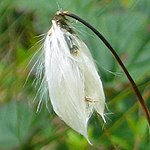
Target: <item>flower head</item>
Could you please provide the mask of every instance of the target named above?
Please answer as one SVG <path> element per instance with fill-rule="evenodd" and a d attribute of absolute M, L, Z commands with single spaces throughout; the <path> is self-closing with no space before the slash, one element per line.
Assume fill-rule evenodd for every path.
<path fill-rule="evenodd" d="M 100 114 L 105 123 L 104 114 L 105 102 L 105 98 L 103 89 L 101 81 L 95 64 L 91 54 L 88 48 L 82 40 L 78 36 L 71 25 L 69 21 L 62 15 L 56 14 L 55 18 L 52 21 L 52 26 L 48 32 L 45 41 L 43 50 L 44 50 L 44 64 L 45 69 L 44 76 L 47 86 L 49 93 L 50 100 L 54 111 L 64 122 L 74 130 L 81 134 L 90 142 L 88 138 L 87 130 L 88 122 L 94 110 L 99 114 Z"/>

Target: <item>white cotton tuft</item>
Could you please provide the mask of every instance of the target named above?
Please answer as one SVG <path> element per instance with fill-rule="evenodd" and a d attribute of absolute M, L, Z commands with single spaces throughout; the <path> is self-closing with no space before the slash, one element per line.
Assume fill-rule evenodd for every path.
<path fill-rule="evenodd" d="M 48 86 L 49 95 L 51 103 L 56 114 L 69 126 L 74 130 L 79 133 L 83 135 L 88 141 L 91 144 L 88 138 L 87 128 L 89 120 L 94 110 L 99 114 L 100 114 L 105 123 L 104 114 L 105 102 L 105 98 L 103 89 L 101 81 L 98 72 L 91 54 L 87 47 L 81 39 L 79 39 L 77 35 L 67 23 L 64 17 L 56 16 L 54 20 L 52 20 L 52 26 L 47 35 L 44 45 L 44 55 L 45 71 L 44 76 Z"/>

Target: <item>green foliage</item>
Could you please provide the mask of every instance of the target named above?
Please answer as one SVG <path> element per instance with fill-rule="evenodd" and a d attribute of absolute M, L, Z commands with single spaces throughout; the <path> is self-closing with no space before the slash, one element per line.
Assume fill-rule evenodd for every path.
<path fill-rule="evenodd" d="M 37 102 L 33 103 L 33 101 L 37 91 L 32 84 L 35 77 L 34 70 L 30 75 L 28 79 L 28 75 L 35 61 L 36 57 L 30 62 L 39 47 L 37 36 L 48 31 L 51 25 L 51 20 L 59 9 L 67 10 L 81 17 L 95 27 L 101 32 L 114 48 L 135 80 L 149 108 L 150 108 L 150 19 L 150 0 L 144 0 L 140 1 L 134 0 L 130 0 L 126 1 L 122 0 L 94 0 L 62 0 L 55 1 L 51 0 L 4 0 L 0 2 L 0 149 L 58 149 L 63 149 L 70 150 L 77 149 L 81 150 L 88 149 L 98 150 L 105 149 L 123 149 L 148 150 L 150 146 L 150 139 L 148 125 L 147 121 L 127 80 L 116 61 L 104 45 L 95 35 L 84 26 L 79 23 L 75 24 L 76 28 L 82 32 L 81 37 L 87 44 L 91 51 L 97 63 L 105 91 L 107 104 L 111 114 L 106 109 L 107 123 L 103 126 L 98 116 L 94 115 L 89 123 L 88 134 L 94 146 L 90 146 L 84 138 L 64 124 L 50 109 L 50 114 L 44 104 L 40 113 L 36 113 Z"/>

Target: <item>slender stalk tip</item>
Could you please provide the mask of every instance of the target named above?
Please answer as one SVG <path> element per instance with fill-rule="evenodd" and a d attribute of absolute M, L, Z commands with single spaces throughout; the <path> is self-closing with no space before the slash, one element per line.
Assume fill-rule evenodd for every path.
<path fill-rule="evenodd" d="M 57 11 L 56 14 L 56 16 L 60 15 L 64 16 L 65 15 L 69 15 L 71 13 L 67 11 Z"/>

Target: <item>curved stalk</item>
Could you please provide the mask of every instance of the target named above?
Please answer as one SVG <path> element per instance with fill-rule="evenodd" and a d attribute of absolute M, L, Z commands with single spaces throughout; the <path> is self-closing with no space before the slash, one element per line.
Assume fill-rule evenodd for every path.
<path fill-rule="evenodd" d="M 102 34 L 101 34 L 92 26 L 84 20 L 74 14 L 71 13 L 67 11 L 60 11 L 56 13 L 58 14 L 56 15 L 63 15 L 61 16 L 65 15 L 68 16 L 77 20 L 86 26 L 96 34 L 102 41 L 110 51 L 116 60 L 117 61 L 124 72 L 130 83 L 131 84 L 137 98 L 145 114 L 148 121 L 150 127 L 150 114 L 148 109 L 144 101 L 142 96 L 141 95 L 139 90 L 136 84 L 129 73 L 121 60 L 115 51 L 105 38 L 104 38 Z"/>

